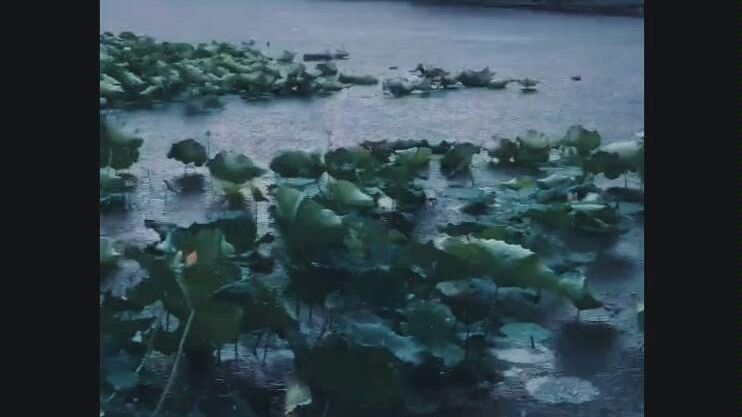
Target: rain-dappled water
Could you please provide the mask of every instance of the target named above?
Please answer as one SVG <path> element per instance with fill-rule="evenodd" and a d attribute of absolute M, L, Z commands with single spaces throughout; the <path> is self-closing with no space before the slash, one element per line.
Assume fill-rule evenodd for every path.
<path fill-rule="evenodd" d="M 281 148 L 326 149 L 329 131 L 333 147 L 373 140 L 402 138 L 492 143 L 492 136 L 512 137 L 528 128 L 559 136 L 575 123 L 600 131 L 606 141 L 626 140 L 644 128 L 643 19 L 599 16 L 577 16 L 519 11 L 417 7 L 402 3 L 372 2 L 283 1 L 101 0 L 101 31 L 129 31 L 163 40 L 198 42 L 256 40 L 263 51 L 272 56 L 287 48 L 300 53 L 342 48 L 350 52 L 350 60 L 340 62 L 338 68 L 380 76 L 400 74 L 424 61 L 451 71 L 488 66 L 502 77 L 528 77 L 541 81 L 538 94 L 524 95 L 517 89 L 452 91 L 421 98 L 384 99 L 380 87 L 353 87 L 326 98 L 278 100 L 256 104 L 229 97 L 224 110 L 208 116 L 185 117 L 181 106 L 175 104 L 156 110 L 112 113 L 114 120 L 144 139 L 140 159 L 133 170 L 140 180 L 129 214 L 101 215 L 101 234 L 127 241 L 153 240 L 157 236 L 143 228 L 144 218 L 165 220 L 185 225 L 204 220 L 214 196 L 210 193 L 180 197 L 166 191 L 162 180 L 182 173 L 183 165 L 164 158 L 172 142 L 190 137 L 209 143 L 211 154 L 224 149 L 240 150 L 263 165 Z M 533 319 L 554 333 L 535 350 L 513 347 L 503 355 L 513 362 L 511 386 L 506 385 L 499 409 L 503 416 L 643 416 L 643 356 L 630 294 L 643 294 L 643 226 L 637 225 L 614 246 L 605 250 L 587 272 L 591 287 L 609 308 L 593 313 L 583 312 L 582 325 L 574 324 L 574 309 L 546 297 Z M 580 398 L 580 404 L 553 403 L 527 395 L 530 389 L 550 398 Z M 573 393 L 553 393 L 560 380 Z M 607 322 L 614 326 L 608 330 L 590 322 Z M 581 82 L 569 79 L 579 73 Z M 264 222 L 267 212 L 258 213 Z"/>

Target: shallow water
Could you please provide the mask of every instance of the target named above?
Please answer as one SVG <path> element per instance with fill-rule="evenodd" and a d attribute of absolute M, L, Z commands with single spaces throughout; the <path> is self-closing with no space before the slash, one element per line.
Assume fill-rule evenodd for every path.
<path fill-rule="evenodd" d="M 163 40 L 196 42 L 256 40 L 263 51 L 277 55 L 284 48 L 302 53 L 342 48 L 350 52 L 350 60 L 338 62 L 339 69 L 382 76 L 402 73 L 423 61 L 450 70 L 488 66 L 502 77 L 527 77 L 541 80 L 538 94 L 522 95 L 518 89 L 453 91 L 426 98 L 384 99 L 380 87 L 353 87 L 326 98 L 279 100 L 255 105 L 236 98 L 227 98 L 224 111 L 209 116 L 185 117 L 179 104 L 152 111 L 114 112 L 112 118 L 145 139 L 140 160 L 132 169 L 141 182 L 131 200 L 134 210 L 124 215 L 101 215 L 101 234 L 128 241 L 156 240 L 156 234 L 143 228 L 145 218 L 188 224 L 204 220 L 214 199 L 210 191 L 202 195 L 178 196 L 166 192 L 162 181 L 183 173 L 183 164 L 164 158 L 172 142 L 189 137 L 204 141 L 208 130 L 211 155 L 226 148 L 241 151 L 265 166 L 280 148 L 325 149 L 330 130 L 334 147 L 370 140 L 407 138 L 488 143 L 493 135 L 512 137 L 526 129 L 536 129 L 558 137 L 573 123 L 601 131 L 605 141 L 626 140 L 644 128 L 643 18 L 578 16 L 508 10 L 417 7 L 403 3 L 294 0 L 279 1 L 101 0 L 101 31 L 131 31 Z M 575 312 L 569 305 L 545 302 L 538 322 L 556 333 L 548 347 L 554 354 L 554 370 L 548 375 L 581 377 L 591 382 L 601 394 L 596 401 L 580 404 L 559 405 L 538 403 L 518 395 L 501 405 L 502 415 L 541 415 L 628 416 L 643 415 L 643 356 L 639 349 L 642 340 L 631 305 L 630 293 L 643 294 L 643 227 L 638 224 L 617 245 L 605 251 L 587 273 L 592 290 L 613 309 L 582 315 L 584 321 L 607 321 L 619 329 L 613 338 L 591 329 L 571 327 Z M 583 81 L 569 80 L 578 73 Z M 263 209 L 259 218 L 268 218 Z"/>

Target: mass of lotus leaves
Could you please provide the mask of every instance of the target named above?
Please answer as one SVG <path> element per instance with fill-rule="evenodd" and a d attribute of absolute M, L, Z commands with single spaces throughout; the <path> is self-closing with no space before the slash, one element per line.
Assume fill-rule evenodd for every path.
<path fill-rule="evenodd" d="M 224 150 L 207 159 L 202 145 L 192 139 L 175 142 L 167 156 L 186 164 L 205 165 L 215 181 L 255 190 L 244 206 L 225 211 L 208 223 L 180 225 L 146 221 L 146 226 L 156 231 L 161 241 L 143 248 L 118 246 L 108 238 L 100 238 L 100 265 L 110 274 L 125 261 L 135 261 L 147 275 L 123 295 L 104 294 L 101 306 L 102 332 L 131 357 L 141 357 L 148 349 L 178 356 L 182 349 L 192 362 L 198 353 L 210 357 L 245 334 L 274 335 L 293 351 L 296 377 L 309 390 L 290 407 L 312 416 L 379 415 L 408 415 L 424 409 L 445 409 L 447 403 L 414 381 L 433 378 L 444 385 L 448 380 L 466 381 L 471 386 L 498 380 L 491 351 L 469 343 L 476 330 L 493 335 L 506 318 L 496 307 L 499 290 L 511 287 L 545 292 L 572 304 L 577 311 L 600 308 L 603 302 L 590 291 L 589 279 L 580 271 L 596 257 L 574 252 L 572 238 L 593 239 L 596 249 L 621 234 L 627 217 L 614 194 L 609 194 L 598 180 L 643 172 L 643 141 L 602 144 L 600 134 L 575 125 L 561 138 L 530 130 L 512 140 L 501 139 L 496 149 L 464 142 L 432 145 L 424 141 L 379 141 L 317 153 L 293 150 L 280 151 L 265 169 L 237 150 Z M 101 146 L 101 194 L 125 191 L 130 185 L 116 174 L 136 162 L 142 141 L 116 132 L 101 121 L 101 134 L 109 143 Z M 169 44 L 158 60 L 207 59 L 223 46 L 193 48 Z M 119 383 L 130 376 L 131 368 L 104 367 L 107 392 L 126 392 L 140 383 Z M 273 221 L 271 234 L 259 238 L 254 217 L 247 213 L 256 204 L 269 204 Z M 424 223 L 446 207 L 459 207 L 465 220 L 422 228 Z M 436 168 L 448 183 L 443 191 L 430 189 L 428 178 Z M 178 325 L 164 326 L 160 315 L 141 315 L 155 304 Z M 533 175 L 515 175 L 502 165 L 528 167 Z M 485 158 L 489 163 L 472 167 L 473 158 Z M 322 316 L 323 324 L 311 319 L 313 314 Z M 458 174 L 466 174 L 472 181 L 461 181 Z"/>
<path fill-rule="evenodd" d="M 379 84 L 379 77 L 367 74 L 355 74 L 339 69 L 334 61 L 319 62 L 312 67 L 294 61 L 295 54 L 287 51 L 274 57 L 260 50 L 253 42 L 237 44 L 212 42 L 197 44 L 161 41 L 127 32 L 116 35 L 107 32 L 100 35 L 99 41 L 100 57 L 100 108 L 149 107 L 153 104 L 174 101 L 185 102 L 184 109 L 187 115 L 205 114 L 224 107 L 220 97 L 228 94 L 237 95 L 249 101 L 266 100 L 277 97 L 300 97 L 328 95 L 353 85 L 370 86 Z M 505 89 L 512 82 L 520 83 L 523 92 L 534 92 L 537 81 L 527 79 L 499 78 L 487 67 L 481 70 L 464 70 L 456 74 L 432 66 L 420 64 L 408 76 L 387 78 L 381 82 L 383 91 L 394 97 L 416 94 L 426 94 L 433 90 L 467 88 Z"/>

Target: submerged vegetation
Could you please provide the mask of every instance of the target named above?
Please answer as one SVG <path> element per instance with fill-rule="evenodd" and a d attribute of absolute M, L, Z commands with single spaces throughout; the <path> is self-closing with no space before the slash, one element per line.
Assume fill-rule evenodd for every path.
<path fill-rule="evenodd" d="M 643 140 L 603 145 L 599 133 L 575 126 L 559 139 L 532 130 L 492 148 L 466 143 L 430 144 L 426 141 L 376 141 L 315 154 L 300 150 L 280 151 L 265 169 L 237 150 L 223 150 L 209 158 L 208 147 L 191 138 L 173 144 L 167 156 L 191 168 L 206 166 L 215 188 L 224 194 L 226 204 L 211 222 L 186 225 L 144 221 L 161 239 L 148 247 L 122 245 L 101 236 L 99 257 L 103 281 L 134 265 L 143 278 L 121 292 L 106 291 L 101 298 L 101 415 L 162 415 L 167 408 L 179 415 L 211 415 L 208 410 L 223 409 L 241 416 L 293 415 L 318 417 L 431 415 L 446 412 L 468 413 L 446 390 L 454 386 L 476 399 L 503 378 L 492 343 L 541 343 L 532 323 L 519 323 L 500 302 L 515 291 L 537 304 L 543 292 L 571 303 L 577 312 L 601 308 L 603 301 L 591 291 L 584 270 L 600 247 L 616 240 L 643 208 L 640 190 L 624 191 L 629 187 L 606 187 L 603 180 L 636 174 L 643 180 Z M 210 93 L 223 92 L 220 82 L 244 82 L 248 92 L 254 87 L 243 59 L 255 59 L 259 66 L 281 65 L 250 49 L 239 51 L 223 44 L 192 46 L 162 43 L 124 33 L 119 37 L 101 35 L 101 59 L 120 84 L 106 79 L 109 102 L 133 100 L 149 89 L 152 97 L 169 98 L 185 90 L 184 73 Z M 136 178 L 124 171 L 137 162 L 143 140 L 124 134 L 101 119 L 101 203 L 136 186 Z M 271 230 L 260 236 L 253 212 L 260 203 L 271 207 Z M 299 92 L 304 75 L 302 68 L 293 79 L 273 85 L 271 92 Z M 188 382 L 198 390 L 174 390 L 182 359 L 189 364 Z M 227 69 L 218 82 L 196 69 L 211 64 Z M 450 210 L 458 210 L 467 221 L 448 224 L 438 216 Z M 215 383 L 225 361 L 230 367 L 231 383 Z M 206 180 L 201 187 L 170 186 L 175 193 L 204 191 Z M 436 188 L 431 178 L 441 175 L 446 187 Z M 204 178 L 206 174 L 186 172 L 182 178 Z M 643 303 L 637 308 L 639 324 L 643 326 Z M 136 48 L 148 48 L 153 55 L 137 55 Z M 155 359 L 174 354 L 173 363 Z M 125 53 L 148 57 L 143 63 Z M 250 353 L 239 352 L 249 339 Z M 478 72 L 467 83 L 478 84 Z M 124 59 L 130 69 L 116 65 Z M 228 345 L 235 350 L 227 360 Z"/>

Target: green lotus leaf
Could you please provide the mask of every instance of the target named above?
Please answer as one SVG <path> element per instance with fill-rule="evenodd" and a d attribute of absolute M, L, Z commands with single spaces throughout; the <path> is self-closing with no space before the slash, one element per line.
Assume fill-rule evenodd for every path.
<path fill-rule="evenodd" d="M 283 151 L 272 160 L 270 164 L 270 169 L 285 178 L 317 178 L 324 172 L 325 168 L 320 155 L 316 153 L 312 153 L 300 151 Z"/>
<path fill-rule="evenodd" d="M 458 339 L 455 329 L 456 319 L 450 308 L 443 304 L 433 301 L 420 301 L 405 309 L 406 322 L 402 330 L 428 349 L 432 355 L 442 360 L 445 367 L 454 367 L 462 363 L 465 357 L 464 349 L 457 345 Z"/>
<path fill-rule="evenodd" d="M 601 143 L 601 135 L 596 131 L 591 131 L 584 128 L 580 125 L 570 126 L 565 136 L 562 140 L 562 143 L 567 146 L 574 147 L 580 157 L 585 157 L 589 155 L 591 151 L 599 147 Z"/>
<path fill-rule="evenodd" d="M 264 170 L 256 166 L 247 156 L 230 151 L 222 151 L 206 163 L 212 175 L 217 178 L 237 184 L 242 184 L 250 180 L 263 174 Z"/>
<path fill-rule="evenodd" d="M 455 145 L 447 152 L 443 156 L 441 160 L 441 170 L 445 175 L 450 176 L 457 173 L 464 172 L 469 169 L 472 161 L 472 157 L 482 149 L 480 147 L 470 143 L 461 143 Z"/>
<path fill-rule="evenodd" d="M 328 198 L 335 202 L 341 206 L 360 209 L 363 208 L 372 208 L 376 206 L 376 202 L 373 197 L 363 192 L 353 183 L 349 181 L 341 179 L 336 179 L 327 174 L 323 174 L 323 183 L 325 183 L 328 191 Z"/>
<path fill-rule="evenodd" d="M 115 248 L 115 242 L 111 239 L 106 237 L 100 236 L 100 267 L 109 266 L 115 266 L 122 257 L 123 254 Z"/>
<path fill-rule="evenodd" d="M 558 276 L 540 260 L 534 252 L 519 245 L 509 244 L 503 241 L 487 239 L 452 237 L 443 237 L 436 242 L 437 246 L 442 250 L 467 262 L 468 270 L 461 272 L 473 276 L 489 276 L 500 287 L 516 287 L 548 290 L 559 294 L 569 299 L 579 308 L 595 308 L 592 295 L 587 291 L 584 280 L 577 282 L 573 280 L 560 280 Z"/>
<path fill-rule="evenodd" d="M 174 159 L 185 164 L 193 164 L 196 166 L 203 166 L 208 160 L 207 150 L 205 146 L 193 139 L 189 138 L 175 143 L 173 143 L 167 155 L 167 159 Z"/>

